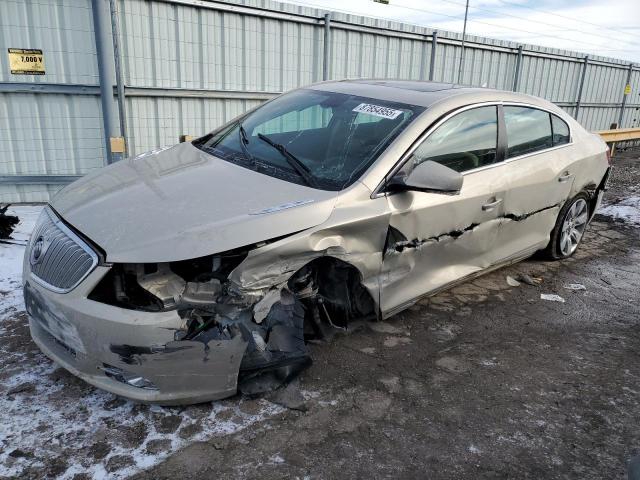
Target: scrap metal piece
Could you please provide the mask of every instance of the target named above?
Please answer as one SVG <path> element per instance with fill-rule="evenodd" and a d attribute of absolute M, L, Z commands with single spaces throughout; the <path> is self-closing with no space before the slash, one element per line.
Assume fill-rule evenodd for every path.
<path fill-rule="evenodd" d="M 198 305 L 208 305 L 214 303 L 215 301 L 222 291 L 222 287 L 221 282 L 217 279 L 212 279 L 207 282 L 187 282 L 183 292 L 181 294 L 179 300 L 179 304 Z"/>
<path fill-rule="evenodd" d="M 253 310 L 254 312 L 254 321 L 259 324 L 266 318 L 274 304 L 281 300 L 280 290 L 271 290 L 258 302 L 255 305 Z"/>
<path fill-rule="evenodd" d="M 514 278 L 510 276 L 506 276 L 506 281 L 509 286 L 516 287 L 520 286 L 520 282 Z"/>
<path fill-rule="evenodd" d="M 0 207 L 0 239 L 9 239 L 15 227 L 19 222 L 19 217 L 11 215 L 7 215 L 6 213 L 10 205 L 9 204 L 2 207 Z"/>
<path fill-rule="evenodd" d="M 516 278 L 517 281 L 532 286 L 536 286 L 542 283 L 542 278 L 536 277 L 531 277 L 530 275 L 524 274 L 519 274 Z"/>
<path fill-rule="evenodd" d="M 169 264 L 161 263 L 157 265 L 157 271 L 153 273 L 147 274 L 144 271 L 144 264 L 138 264 L 136 267 L 137 280 L 140 286 L 159 299 L 163 304 L 165 308 L 174 307 L 185 289 L 186 283 L 180 276 L 171 271 Z"/>
<path fill-rule="evenodd" d="M 260 326 L 253 322 L 241 325 L 247 330 L 252 329 L 249 338 L 245 337 L 248 342 L 247 349 L 242 361 L 238 385 L 240 392 L 246 395 L 255 395 L 272 391 L 286 385 L 302 371 L 312 363 L 304 337 L 304 309 L 300 300 L 284 288 L 280 293 L 280 299 L 273 304 L 268 314 Z"/>
<path fill-rule="evenodd" d="M 540 297 L 542 300 L 553 301 L 561 303 L 565 303 L 565 299 L 562 297 L 558 295 L 554 294 L 541 294 Z"/>

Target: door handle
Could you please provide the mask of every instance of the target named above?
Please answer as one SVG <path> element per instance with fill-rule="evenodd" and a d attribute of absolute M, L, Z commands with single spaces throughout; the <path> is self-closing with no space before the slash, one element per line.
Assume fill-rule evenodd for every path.
<path fill-rule="evenodd" d="M 558 178 L 558 180 L 560 183 L 564 183 L 570 180 L 570 179 L 574 176 L 567 171 L 563 173 L 563 175 Z"/>
<path fill-rule="evenodd" d="M 492 202 L 490 202 L 483 205 L 482 208 L 483 211 L 490 211 L 492 210 L 498 205 L 502 202 L 502 199 L 496 199 Z"/>

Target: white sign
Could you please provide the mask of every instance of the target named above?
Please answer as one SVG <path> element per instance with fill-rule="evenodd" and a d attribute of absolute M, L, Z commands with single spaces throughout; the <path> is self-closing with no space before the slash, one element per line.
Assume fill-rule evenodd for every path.
<path fill-rule="evenodd" d="M 396 119 L 404 111 L 389 108 L 381 106 L 370 104 L 362 103 L 352 110 L 355 112 L 363 113 L 383 118 L 392 119 Z"/>

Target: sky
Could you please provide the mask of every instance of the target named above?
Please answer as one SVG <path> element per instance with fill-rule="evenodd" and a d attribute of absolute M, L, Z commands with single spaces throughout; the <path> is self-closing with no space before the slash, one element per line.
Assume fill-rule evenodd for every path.
<path fill-rule="evenodd" d="M 470 0 L 467 27 L 468 34 L 569 50 L 615 58 L 640 63 L 640 0 L 573 0 L 569 1 L 529 0 Z M 449 31 L 462 32 L 464 22 L 465 0 L 389 0 L 389 6 L 376 3 L 371 0 L 285 0 L 291 3 L 329 10 L 383 18 Z"/>

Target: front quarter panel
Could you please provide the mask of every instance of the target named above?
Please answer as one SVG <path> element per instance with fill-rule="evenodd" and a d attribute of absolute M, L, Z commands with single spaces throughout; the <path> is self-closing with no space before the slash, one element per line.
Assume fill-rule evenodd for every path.
<path fill-rule="evenodd" d="M 389 218 L 388 204 L 385 197 L 372 199 L 370 190 L 360 183 L 357 183 L 340 196 L 329 219 L 321 225 L 251 251 L 246 259 L 231 273 L 230 278 L 237 287 L 245 293 L 260 295 L 270 288 L 284 284 L 298 270 L 313 260 L 322 256 L 331 256 L 347 262 L 357 268 L 361 275 L 363 284 L 377 303 L 379 298 L 379 275 Z"/>

